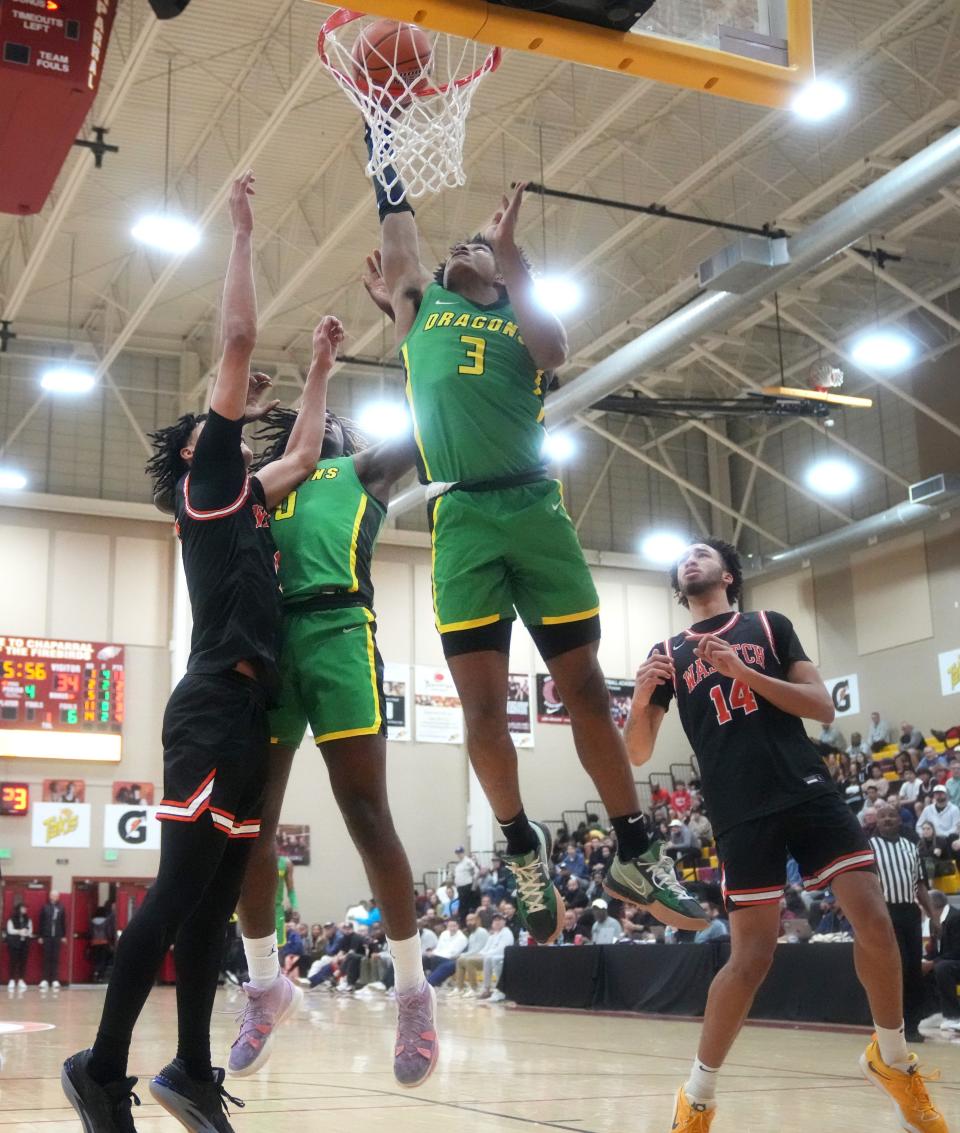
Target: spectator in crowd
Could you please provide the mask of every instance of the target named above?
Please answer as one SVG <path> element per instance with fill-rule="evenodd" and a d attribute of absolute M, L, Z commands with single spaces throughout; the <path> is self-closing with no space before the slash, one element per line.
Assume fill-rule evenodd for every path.
<path fill-rule="evenodd" d="M 619 922 L 609 915 L 608 902 L 602 898 L 597 898 L 592 903 L 594 921 L 591 931 L 591 944 L 615 944 L 623 937 L 623 931 Z"/>
<path fill-rule="evenodd" d="M 577 914 L 573 909 L 567 908 L 564 913 L 563 926 L 560 934 L 555 943 L 558 945 L 573 945 L 577 943 L 580 936 Z"/>
<path fill-rule="evenodd" d="M 676 817 L 669 823 L 668 830 L 669 841 L 665 847 L 666 853 L 681 865 L 690 865 L 695 863 L 699 856 L 700 847 L 699 843 L 688 826 Z"/>
<path fill-rule="evenodd" d="M 492 856 L 490 870 L 482 871 L 479 885 L 480 893 L 489 895 L 492 904 L 496 906 L 510 891 L 512 887 L 512 877 L 498 856 Z"/>
<path fill-rule="evenodd" d="M 849 922 L 843 913 L 834 895 L 828 890 L 823 895 L 819 902 L 815 902 L 810 911 L 811 924 L 816 934 L 822 935 L 841 934 L 852 935 L 852 929 Z"/>
<path fill-rule="evenodd" d="M 701 802 L 697 801 L 692 805 L 687 824 L 693 836 L 699 843 L 701 847 L 713 843 L 714 837 L 712 826 L 709 819 L 703 812 Z"/>
<path fill-rule="evenodd" d="M 900 736 L 898 745 L 901 751 L 905 751 L 910 748 L 921 750 L 926 746 L 926 741 L 922 733 L 909 722 L 903 721 L 900 726 Z"/>
<path fill-rule="evenodd" d="M 61 986 L 58 978 L 59 972 L 59 963 L 61 948 L 66 938 L 66 912 L 60 901 L 59 891 L 51 890 L 47 901 L 41 909 L 39 921 L 39 936 L 43 953 L 43 965 L 42 978 L 39 986 L 40 990 L 46 990 L 49 986 L 58 991 Z"/>
<path fill-rule="evenodd" d="M 925 746 L 917 765 L 918 770 L 928 769 L 935 775 L 938 769 L 946 765 L 946 757 L 937 752 L 933 747 Z"/>
<path fill-rule="evenodd" d="M 577 844 L 571 841 L 559 864 L 561 869 L 565 868 L 572 875 L 585 881 L 589 875 L 583 852 Z"/>
<path fill-rule="evenodd" d="M 850 743 L 846 750 L 846 755 L 851 762 L 858 759 L 869 760 L 871 753 L 870 747 L 868 743 L 864 741 L 861 733 L 857 731 L 851 733 Z"/>
<path fill-rule="evenodd" d="M 30 942 L 33 935 L 33 925 L 25 903 L 17 901 L 6 923 L 6 941 L 8 952 L 10 978 L 8 984 L 8 990 L 25 990 L 27 985 L 24 979 Z"/>
<path fill-rule="evenodd" d="M 434 918 L 428 916 L 421 918 L 419 926 L 421 957 L 426 957 L 433 954 L 439 942 L 437 934 L 433 931 Z"/>
<path fill-rule="evenodd" d="M 104 981 L 112 959 L 116 938 L 116 924 L 112 904 L 97 907 L 91 920 L 89 930 L 90 935 L 89 944 L 93 969 L 92 979 L 94 983 L 100 983 Z"/>
<path fill-rule="evenodd" d="M 957 986 L 960 981 L 960 909 L 950 905 L 945 895 L 938 891 L 932 891 L 931 900 L 939 914 L 938 946 L 934 966 L 934 976 L 939 996 L 943 1018 L 940 1029 L 952 1035 L 960 1034 L 960 1002 L 957 995 Z"/>
<path fill-rule="evenodd" d="M 901 804 L 912 806 L 921 796 L 923 785 L 914 768 L 907 766 L 903 772 L 903 780 L 900 787 L 899 794 Z"/>
<path fill-rule="evenodd" d="M 865 804 L 858 817 L 868 837 L 871 837 L 876 831 L 876 805 L 879 800 L 875 796 L 872 804 L 868 799 Z"/>
<path fill-rule="evenodd" d="M 431 888 L 427 888 L 424 893 L 415 897 L 415 905 L 418 918 L 424 916 L 436 906 L 436 894 L 435 890 Z"/>
<path fill-rule="evenodd" d="M 576 910 L 586 908 L 589 903 L 587 897 L 585 888 L 581 884 L 579 879 L 574 876 L 570 876 L 563 887 L 562 894 L 566 907 Z"/>
<path fill-rule="evenodd" d="M 937 836 L 955 840 L 960 834 L 960 807 L 950 802 L 947 790 L 945 786 L 938 784 L 932 788 L 932 801 L 922 811 L 917 824 L 918 832 L 924 823 L 931 823 Z"/>
<path fill-rule="evenodd" d="M 880 799 L 879 791 L 879 787 L 876 781 L 869 779 L 863 785 L 862 791 L 864 802 L 864 810 L 875 808 Z"/>
<path fill-rule="evenodd" d="M 359 900 L 354 905 L 347 909 L 344 917 L 344 921 L 351 922 L 351 925 L 362 924 L 368 923 L 369 907 L 369 903 L 364 900 Z"/>
<path fill-rule="evenodd" d="M 685 782 L 680 779 L 670 797 L 671 801 L 671 805 L 678 817 L 683 818 L 689 813 L 692 803 L 692 796 Z"/>
<path fill-rule="evenodd" d="M 660 784 L 652 785 L 651 796 L 652 807 L 655 811 L 657 807 L 670 804 L 670 793 Z"/>
<path fill-rule="evenodd" d="M 467 914 L 476 908 L 479 894 L 474 890 L 478 883 L 480 868 L 472 855 L 466 855 L 464 846 L 458 846 L 455 851 L 457 858 L 454 870 L 454 883 L 457 889 L 459 922 L 463 926 Z"/>
<path fill-rule="evenodd" d="M 812 933 L 802 880 L 789 886 L 784 895 L 781 910 L 780 939 L 786 942 L 798 942 L 807 941 Z"/>
<path fill-rule="evenodd" d="M 453 961 L 466 950 L 468 942 L 467 936 L 461 929 L 459 921 L 452 917 L 447 922 L 446 927 L 439 937 L 437 945 L 431 954 L 424 956 L 424 969 L 427 974 L 434 971 L 439 965 L 448 961 Z"/>
<path fill-rule="evenodd" d="M 478 913 L 469 913 L 465 921 L 466 936 L 465 947 L 457 956 L 444 959 L 434 966 L 427 979 L 434 987 L 438 987 L 454 973 L 459 959 L 463 957 L 481 956 L 489 938 L 489 934 L 485 927 L 481 924 Z M 459 994 L 459 989 L 452 988 L 450 994 Z"/>
<path fill-rule="evenodd" d="M 868 777 L 866 782 L 866 786 L 876 786 L 877 796 L 880 799 L 885 799 L 889 793 L 890 781 L 886 779 L 879 763 L 873 762 L 869 769 Z"/>
<path fill-rule="evenodd" d="M 504 899 L 499 906 L 499 911 L 503 914 L 506 926 L 516 938 L 523 927 L 523 926 L 517 914 L 517 909 L 515 903 L 509 899 Z"/>
<path fill-rule="evenodd" d="M 822 753 L 835 752 L 840 753 L 845 751 L 848 743 L 836 723 L 823 724 L 818 740 Z"/>
<path fill-rule="evenodd" d="M 892 742 L 893 734 L 891 726 L 881 717 L 879 712 L 874 711 L 870 713 L 871 726 L 867 735 L 867 742 L 872 752 L 876 752 L 887 746 Z"/>
<path fill-rule="evenodd" d="M 439 909 L 440 916 L 444 919 L 458 916 L 459 908 L 459 900 L 457 890 L 452 883 L 448 883 L 442 890 L 440 894 Z"/>
<path fill-rule="evenodd" d="M 483 973 L 483 992 L 489 993 L 494 976 L 500 974 L 505 948 L 514 944 L 514 935 L 506 926 L 506 921 L 502 913 L 498 912 L 494 917 L 491 931 L 485 944 L 479 953 L 462 954 L 456 961 L 455 975 L 457 992 L 465 998 L 473 998 L 476 994 L 476 975 Z"/>
<path fill-rule="evenodd" d="M 694 938 L 694 943 L 704 943 L 716 940 L 729 940 L 730 934 L 729 923 L 724 917 L 722 908 L 713 901 L 703 899 L 700 903 L 703 910 L 710 922 L 707 927 L 698 931 Z"/>
<path fill-rule="evenodd" d="M 949 767 L 949 777 L 945 784 L 947 790 L 949 801 L 960 808 L 960 761 L 955 756 L 950 760 Z"/>
<path fill-rule="evenodd" d="M 495 910 L 490 893 L 483 893 L 480 897 L 480 902 L 476 911 L 479 923 L 484 929 L 488 929 L 491 925 Z"/>

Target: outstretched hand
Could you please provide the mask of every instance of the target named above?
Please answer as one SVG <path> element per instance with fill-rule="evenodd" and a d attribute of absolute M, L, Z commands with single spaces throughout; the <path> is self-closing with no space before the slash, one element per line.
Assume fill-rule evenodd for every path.
<path fill-rule="evenodd" d="M 395 314 L 392 303 L 390 293 L 383 276 L 381 251 L 378 249 L 366 257 L 366 269 L 360 278 L 369 296 L 380 311 L 395 322 Z"/>
<path fill-rule="evenodd" d="M 329 370 L 333 365 L 336 359 L 338 351 L 344 339 L 344 329 L 339 319 L 331 315 L 326 315 L 315 328 L 313 335 L 313 365 Z"/>
<path fill-rule="evenodd" d="M 267 402 L 261 402 L 261 398 L 272 388 L 272 379 L 267 375 L 261 372 L 252 372 L 249 378 L 247 396 L 243 419 L 245 423 L 249 423 L 260 420 L 280 405 L 279 399 L 274 399 Z"/>
<path fill-rule="evenodd" d="M 230 208 L 231 218 L 235 234 L 240 235 L 252 235 L 254 221 L 251 198 L 255 193 L 255 177 L 252 170 L 247 170 L 241 177 L 234 181 L 230 197 Z"/>
<path fill-rule="evenodd" d="M 496 210 L 483 231 L 484 238 L 489 241 L 495 253 L 515 247 L 515 235 L 518 216 L 527 182 L 517 182 L 511 197 L 503 196 L 500 208 Z"/>

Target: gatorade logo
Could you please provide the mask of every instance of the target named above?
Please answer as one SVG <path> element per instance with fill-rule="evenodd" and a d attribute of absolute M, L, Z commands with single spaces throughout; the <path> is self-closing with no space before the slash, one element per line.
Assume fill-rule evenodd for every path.
<path fill-rule="evenodd" d="M 120 818 L 118 824 L 118 832 L 122 841 L 131 845 L 141 845 L 146 841 L 148 832 L 147 821 L 147 812 L 143 809 L 126 811 Z"/>

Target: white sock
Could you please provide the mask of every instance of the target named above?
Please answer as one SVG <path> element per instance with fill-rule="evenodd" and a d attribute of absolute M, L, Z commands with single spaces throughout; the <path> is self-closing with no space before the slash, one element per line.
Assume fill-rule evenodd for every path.
<path fill-rule="evenodd" d="M 421 944 L 419 934 L 405 940 L 399 941 L 388 939 L 389 948 L 394 960 L 395 986 L 397 994 L 404 994 L 418 989 L 425 980 L 421 955 Z"/>
<path fill-rule="evenodd" d="M 696 1057 L 693 1062 L 690 1075 L 684 1087 L 684 1092 L 689 1102 L 712 1106 L 715 1100 L 716 1081 L 719 1069 L 707 1067 Z"/>
<path fill-rule="evenodd" d="M 881 1056 L 883 1060 L 887 1065 L 903 1071 L 907 1070 L 910 1064 L 910 1058 L 905 1037 L 905 1029 L 903 1024 L 894 1029 L 883 1028 L 874 1023 L 876 1033 Z"/>
<path fill-rule="evenodd" d="M 271 935 L 261 938 L 248 938 L 243 935 L 242 940 L 249 973 L 249 982 L 258 990 L 268 990 L 280 975 L 278 943 L 276 931 Z"/>

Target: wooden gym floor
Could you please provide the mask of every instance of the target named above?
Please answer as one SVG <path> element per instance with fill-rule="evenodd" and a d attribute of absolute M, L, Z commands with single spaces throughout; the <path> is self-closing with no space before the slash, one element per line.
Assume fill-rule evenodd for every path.
<path fill-rule="evenodd" d="M 686 1076 L 698 1033 L 698 1023 L 563 1012 L 536 1012 L 455 1000 L 440 1003 L 441 1060 L 432 1078 L 416 1092 L 398 1088 L 390 1073 L 395 1005 L 385 998 L 360 999 L 312 993 L 302 1017 L 283 1027 L 268 1067 L 254 1079 L 227 1081 L 228 1089 L 247 1102 L 245 1110 L 231 1110 L 236 1133 L 273 1133 L 277 1130 L 324 1131 L 349 1124 L 374 1133 L 519 1133 L 532 1128 L 608 1133 L 668 1133 L 675 1090 Z M 861 1078 L 856 1062 L 866 1040 L 863 1034 L 748 1026 L 741 1036 L 721 1080 L 721 1105 L 712 1133 L 799 1133 L 814 1129 L 832 1133 L 893 1133 L 898 1127 L 884 1098 Z M 59 1089 L 60 1064 L 65 1055 L 89 1044 L 95 1032 L 104 990 L 67 990 L 43 995 L 33 988 L 22 994 L 0 993 L 0 1133 L 79 1133 L 80 1123 Z M 152 1102 L 145 1082 L 175 1051 L 175 1000 L 171 988 L 153 993 L 134 1039 L 130 1070 L 141 1077 L 142 1106 L 133 1111 L 141 1133 L 176 1133 L 181 1127 Z M 960 1045 L 938 1040 L 917 1048 L 927 1069 L 942 1069 L 943 1079 L 930 1087 L 953 1131 L 960 1133 Z M 233 989 L 218 994 L 214 1018 L 214 1062 L 225 1062 L 241 1000 Z M 14 1023 L 54 1024 L 54 1029 L 9 1030 Z"/>

